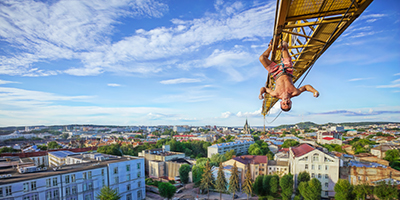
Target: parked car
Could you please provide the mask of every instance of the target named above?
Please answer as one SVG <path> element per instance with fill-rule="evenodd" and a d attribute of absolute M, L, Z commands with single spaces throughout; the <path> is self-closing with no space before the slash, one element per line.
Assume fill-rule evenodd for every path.
<path fill-rule="evenodd" d="M 183 187 L 179 188 L 176 192 L 177 193 L 182 193 L 184 188 L 185 187 Z"/>

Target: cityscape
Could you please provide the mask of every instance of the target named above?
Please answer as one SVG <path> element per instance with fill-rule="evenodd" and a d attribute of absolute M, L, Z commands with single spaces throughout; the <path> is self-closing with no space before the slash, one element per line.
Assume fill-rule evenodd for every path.
<path fill-rule="evenodd" d="M 204 1 L 186 0 L 0 0 L 0 200 L 294 200 L 400 200 L 400 41 L 400 0 L 208 0 Z"/>
<path fill-rule="evenodd" d="M 247 119 L 242 127 L 230 127 L 210 125 L 202 126 L 175 125 L 149 126 L 62 125 L 47 126 L 1 127 L 0 148 L 0 196 L 5 199 L 104 199 L 104 189 L 109 187 L 119 199 L 220 199 L 245 199 L 249 198 L 286 199 L 340 199 L 344 194 L 350 198 L 363 198 L 394 199 L 398 198 L 398 184 L 400 187 L 400 123 L 388 122 L 330 123 L 321 125 L 309 122 L 273 127 L 251 127 Z M 223 177 L 223 187 L 218 186 Z M 211 182 L 207 183 L 207 173 Z M 106 199 L 114 199 L 107 195 Z"/>

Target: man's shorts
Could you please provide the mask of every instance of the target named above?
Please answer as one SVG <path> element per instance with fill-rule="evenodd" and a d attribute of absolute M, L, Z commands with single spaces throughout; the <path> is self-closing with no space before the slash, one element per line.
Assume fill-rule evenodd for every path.
<path fill-rule="evenodd" d="M 273 62 L 268 66 L 268 72 L 271 73 L 275 80 L 280 76 L 285 73 L 285 74 L 293 76 L 293 65 L 290 57 L 288 58 L 284 58 L 283 61 L 284 66 L 284 70 L 283 71 L 283 66 L 277 64 Z"/>

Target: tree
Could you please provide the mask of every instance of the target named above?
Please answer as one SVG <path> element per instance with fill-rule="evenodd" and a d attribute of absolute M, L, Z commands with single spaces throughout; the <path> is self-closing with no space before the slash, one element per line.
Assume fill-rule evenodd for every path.
<path fill-rule="evenodd" d="M 270 181 L 272 177 L 271 175 L 264 175 L 263 177 L 262 186 L 263 190 L 262 188 L 261 196 L 266 196 L 270 194 Z"/>
<path fill-rule="evenodd" d="M 233 159 L 231 158 L 235 155 L 236 155 L 235 149 L 234 151 L 233 149 L 229 151 L 224 154 L 224 155 L 227 161 L 228 160 Z"/>
<path fill-rule="evenodd" d="M 111 187 L 105 186 L 103 187 L 102 187 L 100 191 L 96 197 L 96 199 L 103 200 L 117 200 L 121 199 L 121 195 L 115 190 L 110 188 Z"/>
<path fill-rule="evenodd" d="M 397 199 L 398 195 L 398 191 L 395 185 L 390 182 L 388 183 L 385 182 L 387 181 L 380 181 L 375 187 L 374 189 L 374 193 L 379 199 L 384 200 L 392 200 Z"/>
<path fill-rule="evenodd" d="M 217 163 L 218 166 L 219 164 L 226 161 L 226 157 L 222 154 L 213 154 L 210 159 L 211 162 L 213 162 Z"/>
<path fill-rule="evenodd" d="M 194 167 L 193 165 L 192 171 L 193 181 L 195 184 L 195 186 L 199 186 L 201 182 L 202 175 L 204 170 L 204 166 L 195 165 Z"/>
<path fill-rule="evenodd" d="M 229 181 L 229 186 L 228 188 L 229 192 L 233 193 L 233 200 L 234 198 L 235 193 L 239 190 L 239 178 L 238 173 L 239 175 L 238 169 L 236 163 L 236 161 L 235 161 L 232 169 L 232 173 Z"/>
<path fill-rule="evenodd" d="M 392 150 L 387 150 L 385 153 L 385 158 L 383 158 L 391 163 L 393 163 L 393 162 L 398 160 L 400 155 L 399 150 L 395 149 L 390 149 Z"/>
<path fill-rule="evenodd" d="M 373 195 L 373 188 L 367 183 L 364 183 L 354 186 L 354 194 L 355 194 L 357 199 L 363 199 L 363 200 L 367 199 L 367 196 L 369 196 Z"/>
<path fill-rule="evenodd" d="M 334 187 L 335 195 L 335 199 L 338 200 L 349 200 L 354 199 L 353 190 L 353 186 L 351 185 L 347 179 L 339 179 L 337 183 L 336 183 Z"/>
<path fill-rule="evenodd" d="M 160 196 L 164 197 L 165 198 L 169 199 L 173 197 L 176 191 L 176 187 L 170 183 L 168 182 L 160 182 L 158 185 L 159 192 Z"/>
<path fill-rule="evenodd" d="M 220 194 L 220 200 L 221 200 L 222 196 L 222 192 L 225 192 L 227 188 L 227 183 L 223 169 L 222 162 L 219 163 L 218 175 L 217 173 L 217 178 L 216 182 L 215 187 Z"/>
<path fill-rule="evenodd" d="M 291 199 L 291 196 L 293 192 L 293 175 L 289 174 L 287 174 L 283 176 L 280 181 L 280 185 L 282 189 L 282 194 L 281 192 L 282 198 L 283 200 L 287 200 Z"/>
<path fill-rule="evenodd" d="M 213 182 L 213 178 L 209 161 L 208 159 L 204 169 L 202 176 L 201 183 L 200 185 L 201 189 L 205 189 L 207 190 L 208 200 L 209 198 L 209 189 L 212 188 Z"/>
<path fill-rule="evenodd" d="M 317 200 L 321 199 L 321 194 L 322 188 L 321 184 L 319 180 L 315 178 L 314 178 L 307 182 L 301 182 L 299 186 L 299 191 L 305 200 Z"/>
<path fill-rule="evenodd" d="M 294 146 L 296 146 L 300 143 L 297 141 L 292 139 L 288 139 L 287 141 L 286 139 L 282 145 L 282 148 L 288 148 Z"/>
<path fill-rule="evenodd" d="M 181 182 L 185 184 L 187 184 L 189 180 L 189 173 L 191 170 L 191 166 L 188 164 L 183 164 L 179 169 L 179 173 Z"/>
<path fill-rule="evenodd" d="M 247 194 L 247 200 L 250 198 L 248 197 L 252 195 L 252 187 L 253 183 L 251 177 L 250 168 L 251 167 L 247 166 L 247 170 L 246 172 L 245 179 L 244 183 L 242 187 L 243 192 Z"/>
<path fill-rule="evenodd" d="M 66 139 L 70 136 L 68 135 L 70 134 L 64 133 L 60 135 L 61 138 Z"/>
<path fill-rule="evenodd" d="M 61 148 L 61 144 L 60 146 L 57 142 L 53 141 L 50 141 L 52 142 L 49 142 L 47 146 L 48 146 L 48 149 L 56 149 Z"/>
<path fill-rule="evenodd" d="M 260 175 L 258 176 L 257 176 L 253 184 L 253 191 L 256 195 L 261 196 L 263 196 L 263 181 L 264 175 Z"/>
<path fill-rule="evenodd" d="M 297 185 L 301 184 L 299 183 L 302 182 L 308 182 L 310 180 L 310 176 L 308 172 L 304 171 L 302 172 L 300 172 L 297 179 Z"/>
<path fill-rule="evenodd" d="M 278 176 L 272 176 L 272 178 L 270 180 L 270 191 L 271 195 L 275 195 L 278 191 L 279 187 L 278 189 L 278 180 L 279 182 Z"/>

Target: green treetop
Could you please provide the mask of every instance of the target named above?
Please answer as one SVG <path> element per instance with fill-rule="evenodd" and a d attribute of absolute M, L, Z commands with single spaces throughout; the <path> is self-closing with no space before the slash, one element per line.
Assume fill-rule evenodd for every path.
<path fill-rule="evenodd" d="M 220 162 L 219 165 L 218 173 L 217 178 L 215 185 L 216 190 L 219 191 L 220 195 L 220 200 L 221 200 L 222 196 L 222 193 L 226 191 L 227 183 L 223 169 L 222 162 Z"/>
<path fill-rule="evenodd" d="M 232 170 L 232 174 L 229 181 L 229 189 L 228 187 L 229 192 L 233 193 L 233 199 L 235 194 L 239 189 L 239 178 L 238 173 L 239 175 L 238 169 L 236 163 L 236 161 L 235 160 Z"/>
<path fill-rule="evenodd" d="M 245 175 L 245 179 L 244 183 L 242 187 L 243 192 L 247 194 L 247 199 L 249 199 L 249 196 L 253 195 L 252 194 L 252 187 L 253 183 L 251 177 L 250 168 L 251 167 L 247 166 L 247 170 Z"/>

